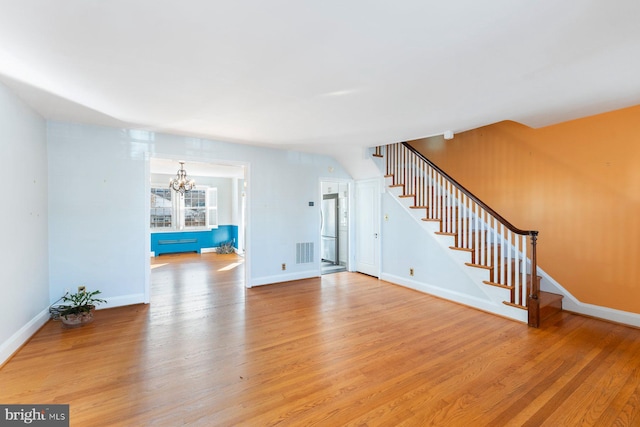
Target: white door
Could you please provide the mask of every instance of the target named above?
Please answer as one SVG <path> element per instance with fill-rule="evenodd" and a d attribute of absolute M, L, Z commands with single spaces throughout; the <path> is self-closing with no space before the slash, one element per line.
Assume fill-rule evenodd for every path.
<path fill-rule="evenodd" d="M 379 236 L 380 230 L 380 179 L 372 179 L 368 180 L 356 181 L 356 198 L 355 196 L 356 224 L 355 236 L 356 244 L 356 271 L 364 273 L 375 277 L 379 277 L 379 264 L 380 242 Z"/>

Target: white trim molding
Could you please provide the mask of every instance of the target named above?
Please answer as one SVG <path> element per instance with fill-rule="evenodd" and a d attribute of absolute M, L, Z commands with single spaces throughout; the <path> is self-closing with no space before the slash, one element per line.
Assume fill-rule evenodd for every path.
<path fill-rule="evenodd" d="M 0 367 L 6 362 L 48 321 L 50 316 L 49 311 L 49 307 L 38 314 L 6 341 L 0 345 Z"/>
<path fill-rule="evenodd" d="M 266 276 L 257 278 L 250 283 L 248 281 L 249 287 L 268 285 L 273 284 L 317 277 L 321 277 L 321 272 L 318 270 L 309 270 L 305 271 L 280 275 Z"/>
<path fill-rule="evenodd" d="M 539 275 L 543 277 L 541 284 L 541 290 L 563 295 L 562 308 L 565 311 L 623 324 L 640 328 L 640 314 L 620 310 L 592 304 L 581 302 L 549 275 L 540 268 L 538 268 Z"/>

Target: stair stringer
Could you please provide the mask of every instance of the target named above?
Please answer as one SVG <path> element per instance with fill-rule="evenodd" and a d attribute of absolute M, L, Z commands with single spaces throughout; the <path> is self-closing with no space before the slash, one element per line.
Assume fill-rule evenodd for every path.
<path fill-rule="evenodd" d="M 389 259 L 401 259 L 390 266 L 387 257 L 382 256 L 382 279 L 475 308 L 526 323 L 528 311 L 502 303 L 510 300 L 510 290 L 484 284 L 483 281 L 489 281 L 489 270 L 464 265 L 471 262 L 471 253 L 450 249 L 455 243 L 455 237 L 435 234 L 439 229 L 439 222 L 423 221 L 424 209 L 412 209 L 413 199 L 409 197 L 401 197 L 403 188 L 399 187 L 389 187 L 392 179 L 386 178 L 386 189 L 382 207 L 394 213 L 386 212 L 383 224 L 384 247 L 388 247 L 388 240 L 393 239 L 403 240 L 403 237 L 386 232 L 390 222 L 398 216 L 409 217 L 414 226 L 409 233 L 412 242 L 424 238 L 430 243 L 423 242 L 425 246 L 417 251 L 427 251 L 422 260 L 418 259 L 421 255 L 408 254 L 407 264 L 415 264 L 426 263 L 429 268 L 428 273 L 420 277 L 412 277 L 408 275 L 409 268 L 396 265 L 404 260 L 396 254 Z M 435 266 L 427 257 L 439 259 Z M 403 246 L 408 244 L 407 236 L 404 238 Z M 434 247 L 437 247 L 440 255 L 435 255 Z M 412 243 L 411 246 L 418 247 L 418 243 Z M 414 273 L 419 273 L 417 267 Z"/>

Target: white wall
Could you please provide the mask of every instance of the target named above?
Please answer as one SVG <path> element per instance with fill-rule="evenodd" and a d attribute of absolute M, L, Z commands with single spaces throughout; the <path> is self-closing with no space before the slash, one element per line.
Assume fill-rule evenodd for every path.
<path fill-rule="evenodd" d="M 150 244 L 145 228 L 148 222 L 143 215 L 148 197 L 145 188 L 145 146 L 132 142 L 126 131 L 112 128 L 56 123 L 47 123 L 47 138 L 49 158 L 49 226 L 50 280 L 51 298 L 56 299 L 68 289 L 75 291 L 79 285 L 85 285 L 88 290 L 101 290 L 111 306 L 143 302 Z"/>
<path fill-rule="evenodd" d="M 335 160 L 326 156 L 233 144 L 188 137 L 66 123 L 48 123 L 48 136 L 50 193 L 50 280 L 52 297 L 64 293 L 64 288 L 85 285 L 90 289 L 100 289 L 111 306 L 143 301 L 149 266 L 148 212 L 149 157 L 178 158 L 187 161 L 227 161 L 248 166 L 248 224 L 247 229 L 248 271 L 248 285 L 252 286 L 319 275 L 319 262 L 295 265 L 296 242 L 314 242 L 316 249 L 316 261 L 319 254 L 320 199 L 318 189 L 319 177 L 329 174 L 340 179 L 350 178 Z M 281 263 L 287 263 L 287 271 L 281 271 Z"/>
<path fill-rule="evenodd" d="M 389 193 L 385 192 L 382 196 L 382 215 L 383 219 L 381 231 L 382 237 L 382 278 L 392 279 L 394 283 L 404 284 L 408 283 L 413 287 L 434 294 L 434 288 L 442 288 L 449 292 L 484 299 L 488 299 L 460 268 L 456 263 L 436 242 L 431 233 L 415 221 L 393 198 Z M 414 276 L 410 276 L 410 269 L 414 269 Z"/>
<path fill-rule="evenodd" d="M 489 271 L 468 267 L 463 264 L 471 261 L 470 254 L 460 251 L 449 250 L 454 243 L 453 236 L 435 236 L 438 224 L 421 221 L 424 212 L 409 208 L 410 200 L 397 198 L 401 190 L 386 190 L 382 197 L 382 260 L 381 279 L 411 288 L 522 322 L 526 322 L 526 311 L 506 305 L 502 302 L 509 299 L 509 291 L 491 286 L 486 286 L 482 282 L 489 279 Z M 413 269 L 412 276 L 409 269 Z"/>
<path fill-rule="evenodd" d="M 0 365 L 48 319 L 49 291 L 48 281 L 47 222 L 47 161 L 45 121 L 31 110 L 4 86 L 0 83 L 0 157 L 2 164 L 4 189 L 0 211 L 0 223 L 3 229 L 0 241 L 0 257 L 2 264 L 0 271 L 0 290 L 4 304 L 0 314 Z"/>

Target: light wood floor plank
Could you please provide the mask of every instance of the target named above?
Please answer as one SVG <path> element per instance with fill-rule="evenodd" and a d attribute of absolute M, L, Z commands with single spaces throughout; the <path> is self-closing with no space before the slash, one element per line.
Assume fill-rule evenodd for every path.
<path fill-rule="evenodd" d="M 58 322 L 48 322 L 0 371 L 0 403 L 70 403 L 72 425 L 111 426 L 269 426 L 273 425 L 370 426 L 484 426 L 638 425 L 640 418 L 640 330 L 566 313 L 557 314 L 540 330 L 358 274 L 338 273 L 317 278 L 248 289 L 242 286 L 242 258 L 232 255 L 205 254 L 157 257 L 152 263 L 152 303 L 98 311 L 95 323 L 76 330 L 64 330 Z"/>

